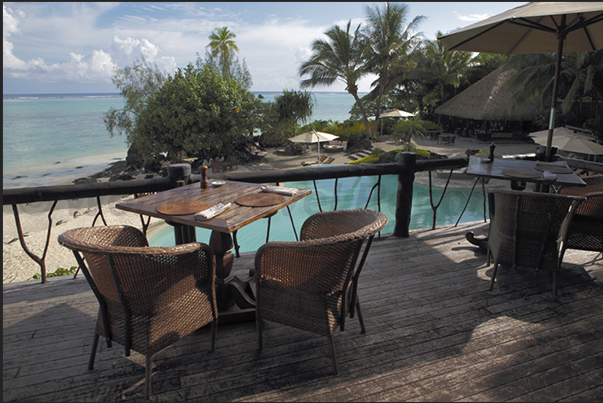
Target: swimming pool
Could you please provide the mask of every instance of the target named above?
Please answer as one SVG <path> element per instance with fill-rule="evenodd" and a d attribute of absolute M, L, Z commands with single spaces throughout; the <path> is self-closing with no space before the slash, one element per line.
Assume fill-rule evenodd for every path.
<path fill-rule="evenodd" d="M 337 181 L 337 210 L 364 208 L 371 190 L 378 180 L 377 176 L 342 178 Z M 470 194 L 470 189 L 448 188 L 437 212 L 436 226 L 455 224 Z M 433 215 L 429 199 L 429 187 L 414 182 L 410 229 L 431 228 Z M 310 189 L 314 190 L 312 194 L 289 206 L 298 235 L 304 219 L 319 211 L 316 194 L 313 181 L 300 181 L 298 182 L 287 182 L 284 186 Z M 383 175 L 381 179 L 381 211 L 390 219 L 383 231 L 382 234 L 393 233 L 395 222 L 396 196 L 398 185 L 397 175 Z M 260 219 L 238 230 L 237 239 L 241 252 L 255 251 L 266 242 L 268 219 Z M 287 209 L 281 209 L 271 219 L 269 241 L 296 241 L 295 235 Z M 335 179 L 331 180 L 321 180 L 316 182 L 318 194 L 323 211 L 333 210 L 335 203 L 334 191 Z M 481 192 L 474 192 L 460 222 L 467 222 L 483 220 L 483 196 Z M 174 246 L 175 242 L 172 226 L 165 225 L 149 234 L 149 246 Z M 211 230 L 196 228 L 197 241 L 208 243 Z M 376 189 L 367 208 L 378 210 Z M 434 187 L 433 192 L 434 204 L 440 200 L 443 189 Z"/>

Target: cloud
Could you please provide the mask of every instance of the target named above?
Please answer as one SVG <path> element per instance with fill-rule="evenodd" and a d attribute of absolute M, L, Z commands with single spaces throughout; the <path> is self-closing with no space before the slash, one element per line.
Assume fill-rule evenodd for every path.
<path fill-rule="evenodd" d="M 27 18 L 27 14 L 23 11 L 3 5 L 3 73 L 5 77 L 52 82 L 68 81 L 80 83 L 105 83 L 109 84 L 116 68 L 124 66 L 144 57 L 147 61 L 154 62 L 162 71 L 173 72 L 176 67 L 175 57 L 159 56 L 159 47 L 147 39 L 127 37 L 123 39 L 117 36 L 113 36 L 113 41 L 110 52 L 102 49 L 92 49 L 88 52 L 68 51 L 66 60 L 53 63 L 49 63 L 42 58 L 36 57 L 25 60 L 19 57 L 11 38 L 15 35 L 21 35 L 21 25 Z"/>
<path fill-rule="evenodd" d="M 481 21 L 486 19 L 490 17 L 489 16 L 488 14 L 478 14 L 462 15 L 457 12 L 456 14 L 458 19 L 462 20 L 460 21 L 468 22 Z"/>

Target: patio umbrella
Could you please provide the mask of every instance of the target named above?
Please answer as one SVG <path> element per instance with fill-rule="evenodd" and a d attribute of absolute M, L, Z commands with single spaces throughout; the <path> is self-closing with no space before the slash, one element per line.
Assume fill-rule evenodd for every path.
<path fill-rule="evenodd" d="M 439 38 L 447 49 L 489 53 L 508 54 L 556 53 L 556 61 L 546 153 L 546 159 L 549 160 L 555 121 L 556 106 L 558 93 L 560 68 L 563 51 L 589 51 L 603 48 L 603 2 L 533 2 L 512 9 L 482 21 L 452 32 Z"/>
<path fill-rule="evenodd" d="M 603 155 L 603 145 L 601 145 L 589 140 L 587 136 L 572 132 L 570 129 L 564 128 L 555 128 L 552 142 L 552 146 L 556 147 L 560 150 L 591 155 Z M 548 137 L 548 131 L 542 131 L 530 133 L 530 137 L 532 137 L 537 144 L 546 144 Z"/>
<path fill-rule="evenodd" d="M 592 140 L 595 138 L 591 135 L 578 133 L 573 130 L 566 127 L 556 127 L 553 132 L 553 139 L 562 138 L 580 138 L 586 140 Z M 528 135 L 535 140 L 534 141 L 540 144 L 546 144 L 548 134 L 548 130 L 542 130 L 540 131 L 532 132 Z"/>
<path fill-rule="evenodd" d="M 381 115 L 380 114 L 380 118 L 389 117 L 394 117 L 401 118 L 412 117 L 415 115 L 413 114 L 399 109 L 395 109 L 391 111 L 389 111 Z"/>
<path fill-rule="evenodd" d="M 313 131 L 306 132 L 295 136 L 289 139 L 290 141 L 298 143 L 317 143 L 318 149 L 318 161 L 320 161 L 320 142 L 327 142 L 339 138 L 339 136 L 333 135 L 328 133 L 311 130 Z"/>
<path fill-rule="evenodd" d="M 401 118 L 405 118 L 412 117 L 415 115 L 413 114 L 399 109 L 396 109 L 389 111 L 381 115 L 380 114 L 380 118 L 388 117 Z M 381 133 L 382 135 L 383 124 L 382 122 L 381 125 Z"/>

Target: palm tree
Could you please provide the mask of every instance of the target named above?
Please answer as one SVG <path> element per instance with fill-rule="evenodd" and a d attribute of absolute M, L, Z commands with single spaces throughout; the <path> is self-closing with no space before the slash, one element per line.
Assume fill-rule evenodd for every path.
<path fill-rule="evenodd" d="M 375 112 L 375 123 L 372 133 L 376 134 L 382 99 L 390 82 L 391 67 L 397 59 L 406 57 L 420 42 L 418 35 L 411 32 L 426 18 L 422 16 L 415 17 L 410 23 L 406 24 L 407 18 L 407 5 L 394 4 L 386 3 L 383 10 L 379 10 L 377 6 L 367 8 L 367 20 L 366 35 L 370 41 L 370 45 L 368 57 L 368 64 L 370 71 L 379 77 L 375 82 L 376 90 L 377 108 Z"/>
<path fill-rule="evenodd" d="M 471 66 L 472 57 L 470 52 L 454 51 L 449 51 L 443 46 L 442 42 L 436 39 L 435 41 L 429 40 L 425 41 L 425 61 L 428 63 L 422 71 L 432 80 L 437 82 L 440 92 L 440 99 L 442 103 L 445 99 L 445 86 L 450 85 L 457 89 L 461 84 L 467 70 Z M 436 36 L 441 37 L 442 33 L 438 31 Z"/>
<path fill-rule="evenodd" d="M 362 113 L 367 132 L 367 138 L 370 138 L 370 132 L 367 113 L 358 95 L 358 80 L 367 74 L 364 57 L 368 45 L 360 30 L 360 24 L 356 29 L 354 33 L 350 35 L 351 21 L 348 21 L 345 31 L 336 25 L 325 33 L 329 40 L 316 40 L 312 46 L 313 53 L 310 59 L 303 63 L 299 71 L 300 77 L 307 75 L 311 77 L 301 82 L 301 88 L 315 87 L 320 85 L 329 86 L 339 80 L 346 85 L 346 91 L 353 96 Z"/>
<path fill-rule="evenodd" d="M 570 112 L 573 104 L 585 98 L 599 102 L 603 99 L 603 50 L 584 52 L 569 52 L 563 55 L 561 66 L 559 93 L 559 100 L 563 99 L 560 110 L 564 114 Z M 555 54 L 528 54 L 524 55 L 510 55 L 503 68 L 514 68 L 518 73 L 509 81 L 509 85 L 522 89 L 515 94 L 512 100 L 515 104 L 520 104 L 526 100 L 535 98 L 539 99 L 542 105 L 546 105 L 550 102 L 552 95 L 553 79 L 555 68 Z"/>
<path fill-rule="evenodd" d="M 222 71 L 222 75 L 224 79 L 230 79 L 231 75 L 230 69 L 235 51 L 239 50 L 235 43 L 234 39 L 237 36 L 229 30 L 226 26 L 221 28 L 216 28 L 209 37 L 211 41 L 207 47 L 210 48 L 212 57 L 217 57 Z"/>
<path fill-rule="evenodd" d="M 415 68 L 407 74 L 406 79 L 427 85 L 422 96 L 422 103 L 433 107 L 446 101 L 447 97 L 446 89 L 452 87 L 456 91 L 467 78 L 466 74 L 474 63 L 470 52 L 453 51 L 449 51 L 444 47 L 440 40 L 426 40 L 423 47 L 414 53 L 417 60 Z M 438 31 L 436 35 L 439 37 L 442 33 Z"/>

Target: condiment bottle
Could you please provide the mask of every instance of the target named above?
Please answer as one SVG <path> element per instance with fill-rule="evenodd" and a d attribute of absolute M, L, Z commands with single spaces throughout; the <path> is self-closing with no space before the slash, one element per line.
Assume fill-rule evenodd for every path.
<path fill-rule="evenodd" d="M 200 185 L 201 189 L 205 189 L 209 187 L 209 183 L 207 178 L 207 174 L 208 168 L 206 165 L 201 165 L 200 168 L 201 177 L 200 181 Z"/>

